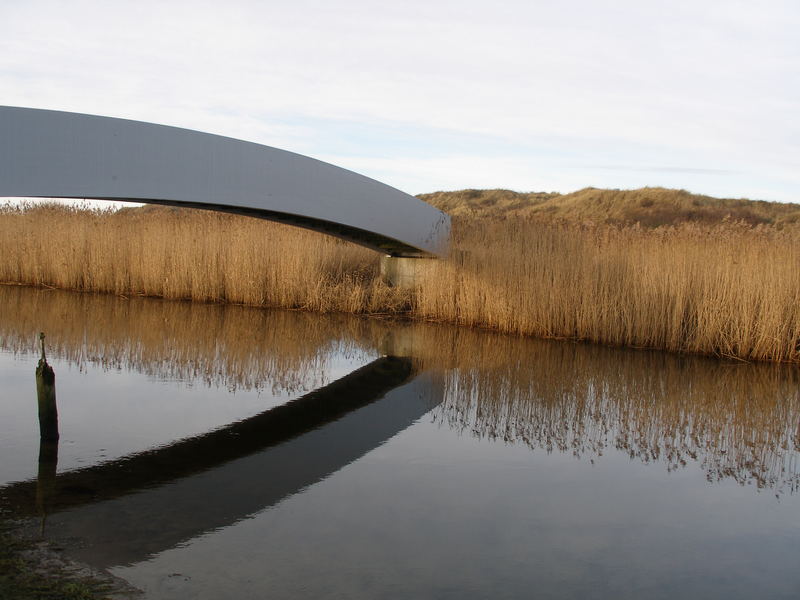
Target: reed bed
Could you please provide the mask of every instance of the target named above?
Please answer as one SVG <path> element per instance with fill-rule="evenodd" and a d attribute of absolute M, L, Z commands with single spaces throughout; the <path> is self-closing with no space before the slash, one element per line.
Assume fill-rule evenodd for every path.
<path fill-rule="evenodd" d="M 376 253 L 315 233 L 248 218 L 198 211 L 160 208 L 108 212 L 52 205 L 31 205 L 0 210 L 0 281 L 70 289 L 331 312 L 382 313 L 498 330 L 514 334 L 593 341 L 611 345 L 655 348 L 752 360 L 800 363 L 800 229 L 724 221 L 714 225 L 691 223 L 649 229 L 635 225 L 557 223 L 522 217 L 506 218 L 456 218 L 451 258 L 432 262 L 414 290 L 393 289 L 381 283 Z"/>
<path fill-rule="evenodd" d="M 408 294 L 380 284 L 375 253 L 328 236 L 270 222 L 207 211 L 153 207 L 115 211 L 50 204 L 7 207 L 0 212 L 0 281 L 78 290 L 107 292 L 126 296 L 135 295 L 299 309 L 324 312 L 360 312 L 402 311 L 408 306 Z"/>
<path fill-rule="evenodd" d="M 727 223 L 711 226 L 691 224 L 653 229 L 632 226 L 557 224 L 514 219 L 461 221 L 456 234 L 457 259 L 435 264 L 424 277 L 414 297 L 413 313 L 419 317 L 490 328 L 523 335 L 588 340 L 618 346 L 645 347 L 754 360 L 800 362 L 800 230 Z"/>

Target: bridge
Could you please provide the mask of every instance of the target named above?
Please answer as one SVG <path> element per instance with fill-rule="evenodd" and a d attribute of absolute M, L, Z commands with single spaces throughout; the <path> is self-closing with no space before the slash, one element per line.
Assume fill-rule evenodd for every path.
<path fill-rule="evenodd" d="M 308 157 L 272 147 L 192 130 L 129 120 L 57 111 L 0 106 L 0 197 L 90 199 L 170 205 L 213 210 L 265 219 L 326 233 L 398 258 L 429 258 L 443 255 L 447 248 L 451 221 L 446 214 L 410 195 L 365 176 Z"/>

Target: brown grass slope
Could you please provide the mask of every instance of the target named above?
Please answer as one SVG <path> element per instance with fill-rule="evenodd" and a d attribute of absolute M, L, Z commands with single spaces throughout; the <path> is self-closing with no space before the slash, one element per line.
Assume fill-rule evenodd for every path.
<path fill-rule="evenodd" d="M 568 194 L 546 193 L 520 193 L 502 189 L 488 190 L 467 190 L 421 194 L 419 198 L 456 217 L 524 217 L 582 223 L 611 224 L 625 224 L 638 223 L 644 226 L 653 227 L 690 222 L 709 224 L 718 223 L 724 220 L 743 221 L 752 225 L 765 224 L 780 226 L 800 222 L 800 204 L 793 204 L 742 199 L 721 199 L 690 193 L 686 191 L 653 187 L 632 190 L 612 190 L 587 188 Z"/>

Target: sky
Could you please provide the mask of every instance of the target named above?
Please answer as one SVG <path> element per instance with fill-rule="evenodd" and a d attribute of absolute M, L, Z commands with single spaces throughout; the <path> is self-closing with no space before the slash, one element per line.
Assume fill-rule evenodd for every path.
<path fill-rule="evenodd" d="M 141 120 L 216 133 L 293 151 L 348 168 L 413 194 L 469 188 L 571 192 L 588 186 L 627 189 L 649 186 L 680 188 L 714 196 L 800 202 L 800 1 L 691 0 L 429 1 L 380 2 L 355 0 L 327 1 L 135 2 L 0 0 L 0 104 L 70 111 Z"/>

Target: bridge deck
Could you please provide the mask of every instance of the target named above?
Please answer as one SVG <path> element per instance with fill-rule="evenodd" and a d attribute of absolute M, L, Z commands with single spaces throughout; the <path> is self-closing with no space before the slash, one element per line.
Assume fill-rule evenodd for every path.
<path fill-rule="evenodd" d="M 268 146 L 190 130 L 128 120 L 63 112 L 13 107 L 0 107 L 0 197 L 84 198 L 153 203 L 208 209 L 267 219 L 327 233 L 394 256 L 433 256 L 445 253 L 450 229 L 450 217 L 420 200 L 377 181 L 321 161 Z"/>

